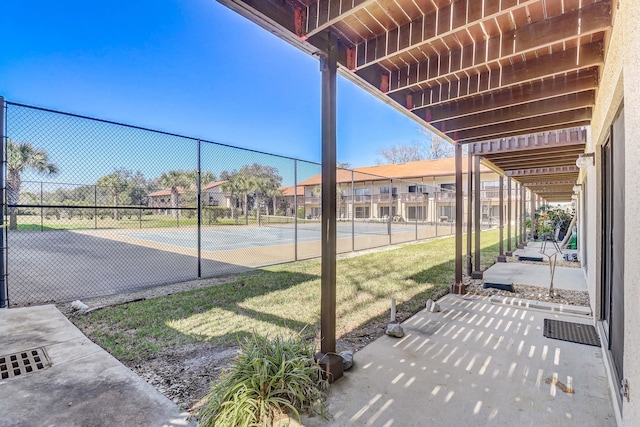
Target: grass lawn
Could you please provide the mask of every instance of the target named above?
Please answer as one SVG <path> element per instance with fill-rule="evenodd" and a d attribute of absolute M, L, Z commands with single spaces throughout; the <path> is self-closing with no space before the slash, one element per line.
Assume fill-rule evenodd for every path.
<path fill-rule="evenodd" d="M 290 263 L 261 269 L 241 275 L 240 279 L 212 287 L 102 309 L 85 316 L 77 316 L 74 321 L 88 336 L 121 360 L 141 360 L 153 357 L 165 347 L 207 341 L 220 346 L 234 345 L 240 337 L 253 331 L 265 334 L 302 334 L 310 339 L 319 333 L 320 317 L 320 259 Z M 454 275 L 454 239 L 451 237 L 339 260 L 337 264 L 337 337 L 342 336 L 376 320 L 387 323 L 391 296 L 396 298 L 399 312 L 414 313 L 420 310 L 428 298 L 436 299 L 447 292 Z M 484 265 L 491 265 L 498 252 L 498 230 L 490 230 L 482 233 L 482 256 Z"/>

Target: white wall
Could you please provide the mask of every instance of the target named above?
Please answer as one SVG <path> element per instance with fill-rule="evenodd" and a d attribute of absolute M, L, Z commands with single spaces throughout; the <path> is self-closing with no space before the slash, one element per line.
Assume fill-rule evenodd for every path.
<path fill-rule="evenodd" d="M 617 1 L 618 11 L 614 10 L 614 23 L 608 54 L 602 75 L 592 121 L 591 136 L 587 151 L 599 153 L 599 148 L 616 113 L 624 99 L 625 119 L 625 245 L 624 275 L 625 321 L 623 375 L 629 381 L 631 393 L 629 401 L 624 401 L 621 413 L 623 426 L 640 426 L 640 339 L 640 262 L 640 243 L 637 238 L 640 234 L 640 191 L 636 188 L 640 178 L 640 146 L 637 140 L 640 133 L 640 34 L 637 29 L 640 18 L 640 2 L 632 0 Z M 589 213 L 586 227 L 590 230 L 600 230 L 601 213 L 600 209 L 601 197 L 599 159 L 597 155 L 596 166 L 587 170 L 589 177 L 586 188 L 588 192 Z M 600 232 L 592 232 L 587 234 L 588 282 L 590 293 L 599 297 L 600 251 Z M 599 303 L 592 303 L 595 314 L 599 313 Z M 613 388 L 619 386 L 612 381 Z"/>

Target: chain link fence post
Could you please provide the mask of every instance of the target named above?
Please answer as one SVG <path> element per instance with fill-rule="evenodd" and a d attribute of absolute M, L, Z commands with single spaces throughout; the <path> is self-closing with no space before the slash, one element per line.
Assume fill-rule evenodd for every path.
<path fill-rule="evenodd" d="M 6 253 L 7 243 L 5 223 L 6 197 L 5 194 L 5 172 L 6 168 L 5 151 L 6 143 L 5 126 L 6 108 L 4 97 L 0 97 L 0 105 L 3 107 L 0 115 L 0 159 L 2 159 L 2 168 L 0 168 L 0 188 L 2 200 L 2 209 L 0 209 L 0 227 L 2 231 L 0 233 L 0 308 L 9 308 L 8 288 L 6 278 Z"/>

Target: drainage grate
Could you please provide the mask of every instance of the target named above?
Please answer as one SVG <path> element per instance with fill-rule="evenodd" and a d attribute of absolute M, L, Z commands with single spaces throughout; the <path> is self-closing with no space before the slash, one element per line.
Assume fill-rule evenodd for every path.
<path fill-rule="evenodd" d="M 36 371 L 45 369 L 51 366 L 51 362 L 44 348 L 39 348 L 21 351 L 10 355 L 0 356 L 0 379 L 6 379 L 15 377 Z"/>

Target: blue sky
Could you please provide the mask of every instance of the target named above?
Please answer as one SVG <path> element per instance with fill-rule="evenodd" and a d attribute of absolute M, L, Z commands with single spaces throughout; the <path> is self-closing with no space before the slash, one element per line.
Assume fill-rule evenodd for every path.
<path fill-rule="evenodd" d="M 319 162 L 321 158 L 320 133 L 320 75 L 318 61 L 293 47 L 213 0 L 112 0 L 105 2 L 78 0 L 2 0 L 3 39 L 0 51 L 0 94 L 8 100 L 196 137 L 232 145 Z M 360 166 L 375 164 L 379 147 L 424 140 L 416 123 L 340 77 L 338 87 L 338 160 Z M 108 151 L 102 151 L 99 160 L 108 165 Z"/>

